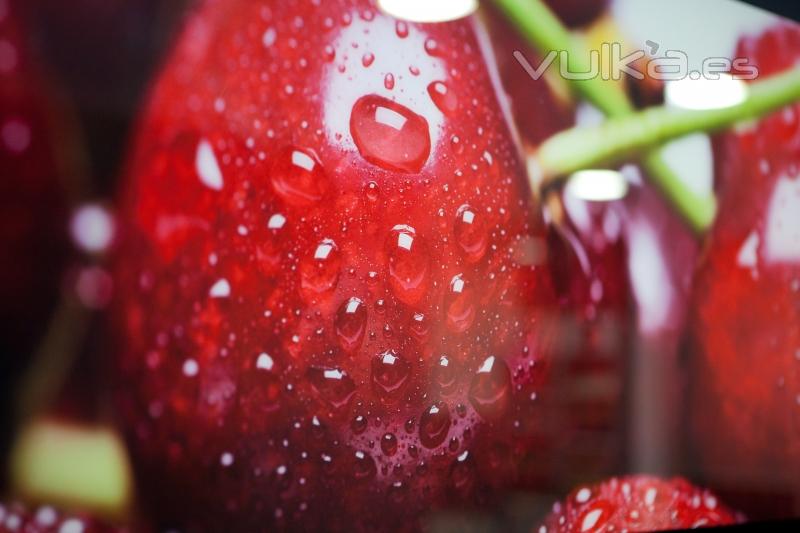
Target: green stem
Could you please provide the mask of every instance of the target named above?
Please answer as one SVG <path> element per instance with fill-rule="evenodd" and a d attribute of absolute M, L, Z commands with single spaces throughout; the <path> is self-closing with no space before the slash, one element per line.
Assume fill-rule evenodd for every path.
<path fill-rule="evenodd" d="M 566 52 L 568 72 L 589 72 L 589 52 L 561 23 L 548 6 L 540 0 L 495 0 L 495 2 L 528 41 L 535 48 L 544 56 L 552 51 L 559 52 Z M 599 76 L 590 79 L 580 80 L 569 80 L 574 90 L 609 116 L 619 116 L 633 112 L 634 108 L 621 90 L 609 81 Z M 554 65 L 560 66 L 561 53 L 554 58 Z"/>
<path fill-rule="evenodd" d="M 539 164 L 546 182 L 582 169 L 618 163 L 669 141 L 692 133 L 711 132 L 745 121 L 758 118 L 770 112 L 800 100 L 800 70 L 793 69 L 767 79 L 750 84 L 748 97 L 741 103 L 727 108 L 698 110 L 676 109 L 660 106 L 610 120 L 600 126 L 573 128 L 555 135 L 542 144 L 538 153 Z"/>
<path fill-rule="evenodd" d="M 531 45 L 543 53 L 563 50 L 567 52 L 569 71 L 574 72 L 587 72 L 586 60 L 590 51 L 580 44 L 541 0 L 495 0 L 496 4 L 501 8 Z M 716 210 L 716 202 L 713 196 L 700 196 L 686 186 L 667 164 L 661 153 L 661 149 L 657 149 L 643 157 L 641 162 L 649 178 L 662 192 L 695 231 L 704 231 L 713 220 Z M 607 115 L 611 117 L 625 116 L 633 112 L 633 107 L 625 94 L 618 87 L 598 77 L 590 80 L 570 80 L 573 89 Z M 559 65 L 560 59 L 557 55 L 555 63 Z"/>

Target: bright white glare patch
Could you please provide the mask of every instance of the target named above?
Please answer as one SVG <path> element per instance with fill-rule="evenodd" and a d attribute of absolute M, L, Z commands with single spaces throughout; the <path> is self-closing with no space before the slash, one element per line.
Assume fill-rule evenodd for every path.
<path fill-rule="evenodd" d="M 231 292 L 231 288 L 229 282 L 225 279 L 220 279 L 210 288 L 209 295 L 213 298 L 225 298 L 229 297 Z"/>
<path fill-rule="evenodd" d="M 202 140 L 198 145 L 195 160 L 195 167 L 201 182 L 210 189 L 220 191 L 224 185 L 224 179 L 215 154 L 211 145 L 207 140 Z"/>
<path fill-rule="evenodd" d="M 390 109 L 380 106 L 376 108 L 375 121 L 377 122 L 391 127 L 398 131 L 402 130 L 407 120 L 404 116 Z"/>
<path fill-rule="evenodd" d="M 612 201 L 624 198 L 628 192 L 628 184 L 626 179 L 620 172 L 612 170 L 583 170 L 575 173 L 569 178 L 566 187 L 566 193 L 577 198 L 588 201 Z"/>
<path fill-rule="evenodd" d="M 742 80 L 734 79 L 730 74 L 720 74 L 718 79 L 709 79 L 702 77 L 696 80 L 688 77 L 681 80 L 667 81 L 665 88 L 665 102 L 670 107 L 696 110 L 711 109 L 720 109 L 734 106 L 746 100 L 748 92 L 747 84 Z"/>
<path fill-rule="evenodd" d="M 478 0 L 378 0 L 378 7 L 388 15 L 401 19 L 413 22 L 445 22 L 466 17 L 474 13 L 478 7 Z"/>
<path fill-rule="evenodd" d="M 104 207 L 94 204 L 87 204 L 78 208 L 72 216 L 70 223 L 70 232 L 74 243 L 85 252 L 92 253 L 104 252 L 112 242 L 115 231 L 115 222 L 111 213 Z"/>

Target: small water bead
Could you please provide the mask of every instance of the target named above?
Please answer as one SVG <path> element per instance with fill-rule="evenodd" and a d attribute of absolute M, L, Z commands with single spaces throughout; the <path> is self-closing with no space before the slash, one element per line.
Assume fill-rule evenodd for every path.
<path fill-rule="evenodd" d="M 356 434 L 360 434 L 364 432 L 368 425 L 368 421 L 366 417 L 362 415 L 358 415 L 354 417 L 351 423 L 351 427 L 352 431 Z"/>
<path fill-rule="evenodd" d="M 304 258 L 300 265 L 301 290 L 308 299 L 325 294 L 335 288 L 339 278 L 341 266 L 341 257 L 335 242 L 330 239 L 325 239 L 318 244 L 313 253 Z"/>
<path fill-rule="evenodd" d="M 348 404 L 355 392 L 355 384 L 351 378 L 343 371 L 339 369 L 331 368 L 312 367 L 307 371 L 307 376 L 312 386 L 319 396 L 333 407 L 337 409 L 341 408 Z"/>
<path fill-rule="evenodd" d="M 280 151 L 273 162 L 270 174 L 270 179 L 274 190 L 286 203 L 298 207 L 309 207 L 323 198 L 328 187 L 328 178 L 315 152 L 311 150 L 293 146 L 289 146 Z"/>
<path fill-rule="evenodd" d="M 409 332 L 414 340 L 421 344 L 428 340 L 430 333 L 430 324 L 427 318 L 424 314 L 417 312 L 412 315 L 409 325 Z"/>
<path fill-rule="evenodd" d="M 384 87 L 388 90 L 393 90 L 395 85 L 395 78 L 393 74 L 391 73 L 387 73 L 384 78 Z"/>
<path fill-rule="evenodd" d="M 489 356 L 482 364 L 473 378 L 469 392 L 469 401 L 481 417 L 488 420 L 497 419 L 505 413 L 510 403 L 511 397 L 511 377 L 509 369 L 504 360 L 495 356 Z"/>
<path fill-rule="evenodd" d="M 457 210 L 453 231 L 455 239 L 465 258 L 470 263 L 476 263 L 482 259 L 487 249 L 488 241 L 487 231 L 482 216 L 471 206 L 464 204 Z"/>
<path fill-rule="evenodd" d="M 415 77 L 420 75 L 420 69 L 417 67 L 413 65 L 409 66 L 409 71 L 412 76 L 416 76 Z"/>
<path fill-rule="evenodd" d="M 431 142 L 428 122 L 421 116 L 404 106 L 378 95 L 368 95 L 361 98 L 354 104 L 350 119 L 350 132 L 361 155 L 369 162 L 384 169 L 408 173 L 418 173 L 429 159 L 431 148 Z"/>
<path fill-rule="evenodd" d="M 376 475 L 377 471 L 375 462 L 371 455 L 362 451 L 356 451 L 354 454 L 353 477 L 359 481 L 366 481 L 371 479 Z"/>
<path fill-rule="evenodd" d="M 389 279 L 391 288 L 399 300 L 409 305 L 417 304 L 426 293 L 429 281 L 430 261 L 427 246 L 412 227 L 405 225 L 398 225 L 391 230 L 385 247 L 389 265 Z"/>
<path fill-rule="evenodd" d="M 432 38 L 427 38 L 424 43 L 424 48 L 427 54 L 431 56 L 437 56 L 441 55 L 441 50 L 437 41 Z"/>
<path fill-rule="evenodd" d="M 402 39 L 406 38 L 409 34 L 409 29 L 408 24 L 404 21 L 398 20 L 395 25 L 395 30 L 398 37 Z"/>
<path fill-rule="evenodd" d="M 366 328 L 367 320 L 367 312 L 366 307 L 360 299 L 352 297 L 341 305 L 334 320 L 334 325 L 337 338 L 342 349 L 349 353 L 353 353 L 361 346 Z"/>
<path fill-rule="evenodd" d="M 392 433 L 385 433 L 381 439 L 381 443 L 380 444 L 382 452 L 387 456 L 392 456 L 396 453 L 398 445 L 396 436 Z"/>
<path fill-rule="evenodd" d="M 329 62 L 333 62 L 336 56 L 336 53 L 334 47 L 330 45 L 326 45 L 323 50 L 323 56 L 325 60 Z"/>
<path fill-rule="evenodd" d="M 424 411 L 420 419 L 419 428 L 419 434 L 420 442 L 426 447 L 431 449 L 437 447 L 443 443 L 448 434 L 451 423 L 448 405 L 442 402 L 437 402 Z"/>
<path fill-rule="evenodd" d="M 373 388 L 380 397 L 386 402 L 392 402 L 398 400 L 402 394 L 406 384 L 409 380 L 411 368 L 408 362 L 403 359 L 395 350 L 387 350 L 373 359 L 371 371 Z"/>
<path fill-rule="evenodd" d="M 380 193 L 379 187 L 377 183 L 373 181 L 371 181 L 366 185 L 365 190 L 366 196 L 369 201 L 374 202 L 378 200 Z"/>
<path fill-rule="evenodd" d="M 430 83 L 427 89 L 430 97 L 438 109 L 447 116 L 454 116 L 458 110 L 458 100 L 454 92 L 450 90 L 448 86 L 445 83 L 438 81 Z"/>
<path fill-rule="evenodd" d="M 457 374 L 454 363 L 446 356 L 442 355 L 438 360 L 434 368 L 434 380 L 442 394 L 447 395 L 454 392 L 457 381 Z"/>
<path fill-rule="evenodd" d="M 414 430 L 416 425 L 416 422 L 414 418 L 408 418 L 404 424 L 404 428 L 407 433 L 413 433 Z"/>
<path fill-rule="evenodd" d="M 449 329 L 455 333 L 462 333 L 471 327 L 474 321 L 476 313 L 472 289 L 468 285 L 461 274 L 453 277 L 450 283 L 448 292 L 445 297 L 446 322 Z"/>
<path fill-rule="evenodd" d="M 372 53 L 367 52 L 369 53 L 365 53 L 362 57 L 362 65 L 366 68 L 370 67 L 374 62 L 375 60 L 375 55 Z"/>

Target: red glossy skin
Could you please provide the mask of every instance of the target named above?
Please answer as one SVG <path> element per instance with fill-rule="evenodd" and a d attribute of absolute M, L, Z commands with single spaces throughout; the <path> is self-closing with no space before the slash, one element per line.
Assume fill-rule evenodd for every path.
<path fill-rule="evenodd" d="M 612 478 L 596 485 L 576 488 L 565 501 L 556 504 L 542 526 L 535 530 L 539 533 L 603 533 L 615 531 L 647 531 L 670 530 L 729 525 L 742 521 L 741 517 L 720 503 L 714 495 L 707 490 L 695 487 L 683 478 L 663 479 L 645 475 L 638 475 L 619 478 Z"/>
<path fill-rule="evenodd" d="M 583 201 L 562 192 L 562 219 L 551 227 L 550 249 L 556 286 L 563 310 L 560 323 L 559 340 L 550 384 L 552 407 L 552 434 L 557 442 L 558 464 L 557 478 L 558 486 L 570 486 L 586 476 L 598 477 L 610 475 L 620 468 L 624 453 L 624 398 L 629 348 L 634 323 L 627 266 L 627 248 L 623 231 L 625 222 L 622 202 L 601 203 Z"/>
<path fill-rule="evenodd" d="M 0 502 L 0 533 L 106 533 L 121 532 L 125 530 L 106 525 L 86 516 L 75 514 L 63 513 L 50 506 L 40 506 L 36 508 L 31 508 L 19 503 L 4 504 Z"/>
<path fill-rule="evenodd" d="M 120 341 L 118 405 L 130 442 L 143 495 L 162 524 L 188 529 L 419 529 L 419 514 L 441 506 L 490 503 L 507 489 L 531 484 L 543 471 L 536 453 L 540 419 L 538 395 L 550 357 L 550 321 L 557 306 L 545 258 L 546 230 L 526 186 L 523 167 L 497 99 L 474 19 L 435 25 L 405 24 L 383 16 L 364 0 L 311 3 L 232 1 L 209 1 L 190 22 L 154 91 L 138 136 L 123 200 L 124 242 L 117 263 L 117 315 Z"/>
<path fill-rule="evenodd" d="M 552 467 L 551 482 L 555 486 L 567 488 L 586 476 L 607 476 L 616 471 L 623 454 L 622 402 L 626 361 L 624 357 L 630 340 L 632 321 L 626 261 L 627 249 L 623 234 L 623 212 L 621 203 L 593 203 L 560 194 L 554 201 L 558 214 L 549 229 L 549 255 L 561 306 L 560 331 L 549 398 L 550 430 L 554 456 L 548 463 Z M 535 69 L 541 59 L 497 10 L 487 8 L 485 14 L 489 24 L 504 90 L 508 96 L 512 115 L 524 145 L 531 152 L 549 137 L 575 124 L 575 110 L 571 105 L 558 99 L 545 78 L 532 79 L 514 55 L 520 51 Z"/>
<path fill-rule="evenodd" d="M 522 141 L 526 146 L 535 147 L 555 133 L 574 125 L 574 109 L 558 99 L 545 78 L 532 79 L 514 54 L 520 53 L 532 68 L 536 69 L 542 60 L 538 55 L 517 32 L 500 11 L 492 7 L 492 3 L 486 3 L 485 16 L 492 39 L 492 44 L 502 82 L 504 92 L 508 97 L 511 112 Z"/>
<path fill-rule="evenodd" d="M 0 350 L 19 362 L 31 350 L 38 334 L 43 331 L 60 282 L 57 275 L 63 265 L 66 246 L 66 213 L 62 162 L 55 139 L 55 110 L 51 90 L 39 72 L 40 65 L 31 51 L 16 12 L 16 4 L 3 0 L 0 4 L 0 166 L 2 173 L 0 184 Z"/>
<path fill-rule="evenodd" d="M 693 305 L 695 312 L 692 334 L 694 349 L 691 415 L 694 447 L 700 469 L 712 485 L 731 494 L 748 513 L 768 517 L 795 514 L 800 508 L 800 291 L 800 225 L 797 214 L 800 210 L 800 105 L 791 106 L 764 119 L 752 128 L 719 136 L 716 146 L 717 179 L 720 213 L 708 241 L 705 256 L 696 278 Z M 737 55 L 751 58 L 761 69 L 761 77 L 792 67 L 800 56 L 800 28 L 786 24 L 772 29 L 759 36 L 744 37 Z"/>

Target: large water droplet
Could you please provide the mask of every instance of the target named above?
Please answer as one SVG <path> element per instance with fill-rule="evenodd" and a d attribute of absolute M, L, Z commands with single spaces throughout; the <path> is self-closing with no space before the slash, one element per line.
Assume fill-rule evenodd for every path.
<path fill-rule="evenodd" d="M 334 321 L 335 330 L 340 345 L 346 352 L 351 353 L 355 351 L 360 347 L 365 333 L 367 316 L 366 307 L 360 299 L 352 297 L 341 305 L 336 314 Z"/>
<path fill-rule="evenodd" d="M 272 165 L 270 178 L 274 189 L 279 196 L 290 205 L 302 207 L 312 205 L 323 198 L 328 186 L 328 178 L 317 156 L 312 150 L 289 146 L 278 153 Z"/>
<path fill-rule="evenodd" d="M 341 260 L 340 254 L 334 241 L 330 239 L 325 239 L 318 244 L 313 253 L 304 258 L 300 265 L 301 288 L 307 299 L 312 299 L 331 291 L 336 285 L 340 274 Z"/>
<path fill-rule="evenodd" d="M 402 358 L 395 350 L 387 350 L 372 360 L 372 378 L 373 388 L 376 392 L 384 401 L 389 402 L 398 400 L 402 394 L 405 386 L 409 379 L 411 369 L 409 363 Z"/>
<path fill-rule="evenodd" d="M 439 110 L 447 116 L 454 116 L 458 110 L 458 100 L 454 92 L 450 90 L 448 86 L 442 82 L 436 81 L 428 85 L 428 92 L 432 100 Z"/>
<path fill-rule="evenodd" d="M 481 417 L 488 420 L 495 419 L 503 415 L 509 406 L 511 391 L 511 378 L 509 369 L 505 361 L 495 356 L 489 356 L 481 365 L 472 381 L 469 392 L 469 398 L 472 405 Z"/>
<path fill-rule="evenodd" d="M 363 481 L 369 480 L 375 476 L 377 470 L 375 462 L 371 455 L 362 451 L 356 451 L 354 455 L 355 458 L 353 471 L 353 475 L 356 480 Z"/>
<path fill-rule="evenodd" d="M 419 428 L 419 433 L 420 441 L 426 448 L 434 448 L 442 444 L 447 436 L 451 424 L 448 406 L 442 402 L 437 402 L 424 411 L 420 419 Z"/>
<path fill-rule="evenodd" d="M 427 248 L 421 237 L 417 236 L 415 231 L 412 227 L 405 225 L 398 225 L 392 229 L 387 240 L 386 249 L 388 260 L 390 285 L 398 299 L 407 304 L 412 305 L 420 301 L 427 290 L 429 275 L 429 257 Z"/>
<path fill-rule="evenodd" d="M 470 328 L 474 321 L 475 315 L 475 306 L 472 291 L 461 274 L 453 277 L 450 283 L 449 289 L 445 299 L 446 321 L 448 328 L 455 333 L 461 333 Z"/>
<path fill-rule="evenodd" d="M 479 215 L 475 209 L 468 205 L 464 205 L 459 208 L 457 212 L 453 230 L 456 241 L 463 253 L 466 260 L 471 263 L 478 262 L 484 255 L 486 251 L 488 242 L 486 229 L 483 221 L 483 217 Z"/>
<path fill-rule="evenodd" d="M 355 393 L 355 383 L 343 370 L 317 367 L 312 367 L 307 371 L 307 376 L 312 386 L 319 396 L 333 407 L 338 409 L 346 406 L 349 401 Z"/>
<path fill-rule="evenodd" d="M 429 159 L 431 147 L 429 127 L 426 120 L 406 107 L 378 95 L 369 95 L 361 98 L 356 102 L 351 113 L 350 126 L 351 134 L 360 153 L 366 160 L 384 169 L 410 173 L 418 173 Z"/>
<path fill-rule="evenodd" d="M 381 439 L 380 445 L 383 453 L 387 456 L 392 456 L 396 453 L 397 449 L 397 440 L 396 436 L 392 433 L 385 433 Z"/>

